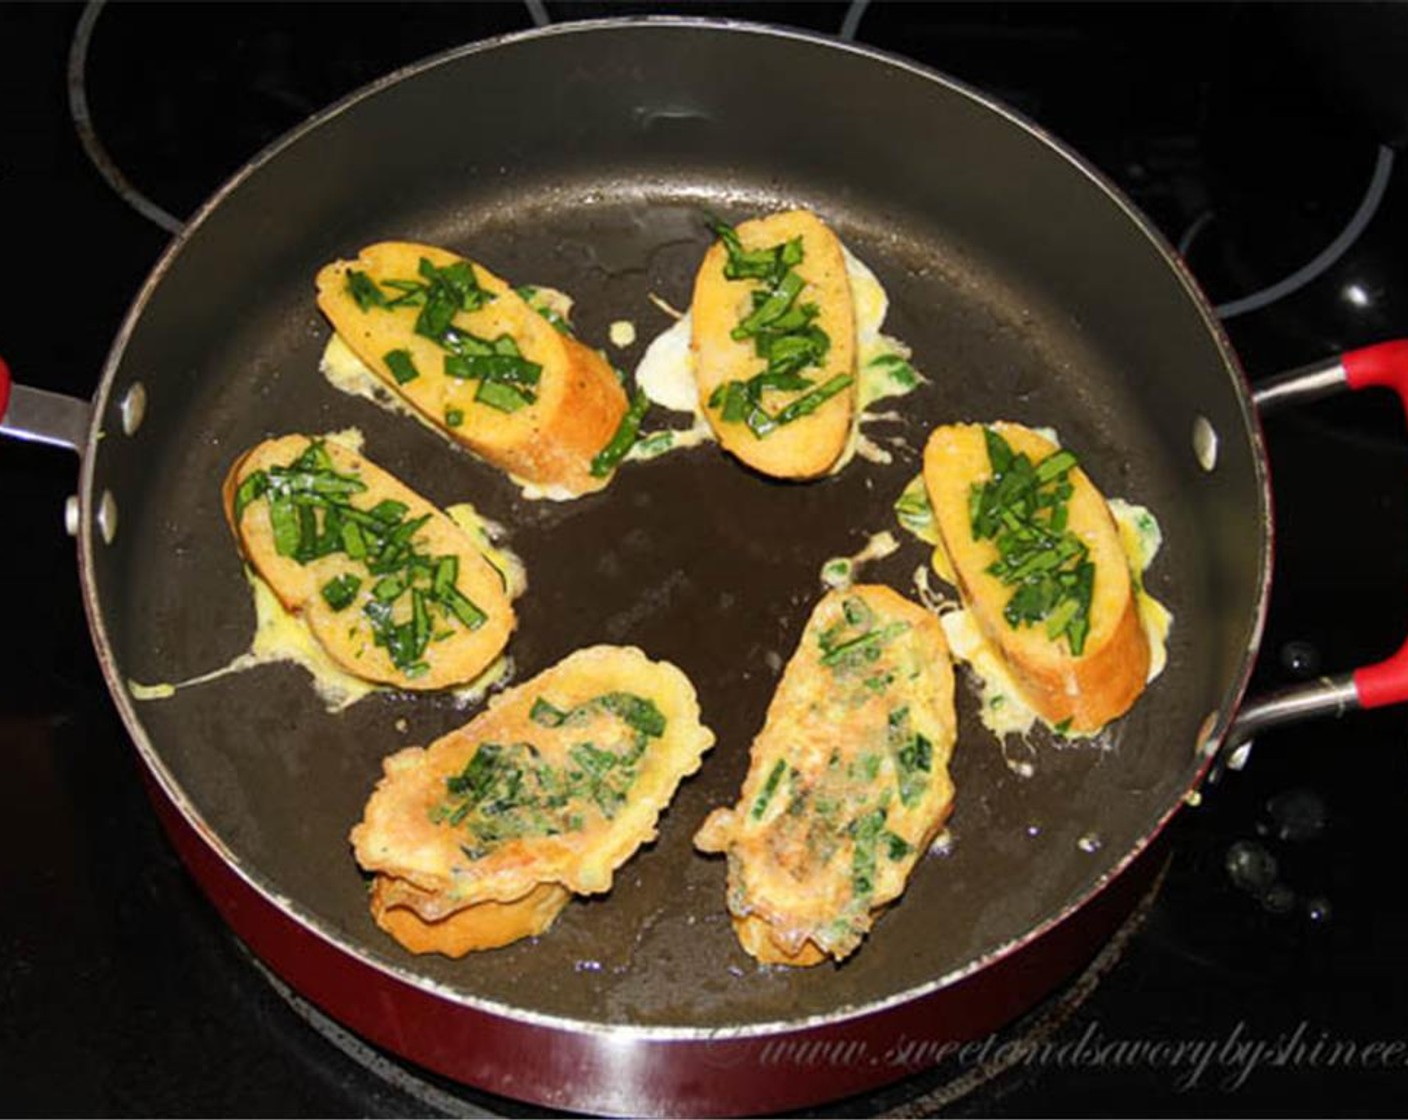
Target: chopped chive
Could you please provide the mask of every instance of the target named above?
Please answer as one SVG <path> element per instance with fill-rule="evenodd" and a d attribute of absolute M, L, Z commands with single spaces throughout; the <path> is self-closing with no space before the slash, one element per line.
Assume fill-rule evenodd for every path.
<path fill-rule="evenodd" d="M 404 503 L 391 499 L 384 499 L 369 511 L 370 516 L 387 525 L 393 525 L 401 520 L 408 511 L 409 507 Z"/>
<path fill-rule="evenodd" d="M 1067 450 L 1058 450 L 1045 458 L 1036 466 L 1035 475 L 1038 483 L 1045 483 L 1067 473 L 1078 464 L 1074 454 Z"/>
<path fill-rule="evenodd" d="M 270 500 L 269 511 L 277 555 L 292 557 L 296 555 L 301 538 L 300 520 L 297 508 L 291 499 L 281 497 Z"/>
<path fill-rule="evenodd" d="M 382 578 L 372 587 L 372 594 L 377 601 L 384 603 L 390 603 L 399 597 L 406 590 L 406 585 L 402 577 L 398 575 L 390 575 Z"/>
<path fill-rule="evenodd" d="M 383 359 L 398 385 L 404 385 L 420 376 L 408 349 L 395 349 L 384 354 Z"/>
<path fill-rule="evenodd" d="M 488 354 L 446 354 L 443 366 L 445 375 L 462 380 L 475 379 L 512 385 L 519 388 L 532 399 L 529 389 L 539 383 L 542 366 L 521 356 L 515 346 L 512 352 L 500 349 Z M 512 340 L 505 335 L 504 339 L 512 346 Z"/>
<path fill-rule="evenodd" d="M 458 576 L 458 557 L 454 555 L 449 555 L 439 558 L 436 562 L 432 579 L 432 595 L 438 599 L 442 598 L 455 587 Z"/>
<path fill-rule="evenodd" d="M 463 424 L 464 414 L 462 410 L 457 408 L 447 408 L 444 413 L 446 425 L 450 427 L 458 427 Z"/>
<path fill-rule="evenodd" d="M 299 539 L 295 555 L 302 563 L 315 557 L 318 532 L 316 515 L 312 506 L 295 501 L 298 517 Z"/>
<path fill-rule="evenodd" d="M 424 650 L 430 638 L 431 628 L 429 616 L 425 603 L 425 596 L 421 590 L 413 588 L 411 592 L 412 604 L 412 621 L 414 626 L 415 644 L 417 657 Z"/>
<path fill-rule="evenodd" d="M 878 808 L 855 820 L 850 825 L 854 840 L 852 859 L 852 887 L 854 896 L 859 899 L 865 899 L 873 893 L 876 870 L 876 848 L 886 820 L 885 809 Z"/>
<path fill-rule="evenodd" d="M 863 599 L 848 596 L 842 603 L 843 615 L 847 624 L 858 627 L 871 625 L 874 619 L 873 611 Z"/>
<path fill-rule="evenodd" d="M 377 283 L 364 272 L 349 269 L 346 274 L 346 289 L 363 312 L 367 311 L 373 306 L 386 306 L 386 298 Z"/>
<path fill-rule="evenodd" d="M 476 402 L 485 404 L 505 413 L 513 413 L 532 403 L 534 398 L 526 392 L 506 383 L 488 380 L 480 381 L 475 397 Z"/>
<path fill-rule="evenodd" d="M 781 316 L 790 306 L 806 283 L 796 271 L 788 271 L 775 289 L 747 316 L 731 331 L 731 337 L 741 341 L 754 335 Z"/>
<path fill-rule="evenodd" d="M 321 587 L 321 594 L 326 603 L 335 611 L 340 612 L 350 605 L 354 600 L 362 582 L 358 577 L 350 573 L 345 573 L 330 580 Z"/>
<path fill-rule="evenodd" d="M 591 476 L 600 478 L 610 474 L 627 454 L 636 441 L 640 424 L 650 405 L 649 397 L 637 390 L 611 439 L 593 458 L 590 468 Z"/>
<path fill-rule="evenodd" d="M 775 763 L 766 780 L 763 788 L 755 800 L 749 815 L 754 820 L 761 819 L 776 791 L 777 787 L 786 768 L 785 760 L 778 759 Z"/>
<path fill-rule="evenodd" d="M 553 728 L 560 726 L 567 717 L 568 713 L 556 707 L 542 698 L 537 697 L 531 709 L 529 715 L 531 720 L 543 726 Z"/>
<path fill-rule="evenodd" d="M 452 587 L 443 595 L 441 600 L 464 626 L 470 630 L 478 629 L 487 619 L 487 614 L 465 596 L 456 587 Z"/>
<path fill-rule="evenodd" d="M 234 517 L 236 524 L 240 523 L 244 512 L 248 505 L 266 494 L 269 488 L 269 478 L 266 472 L 261 469 L 253 472 L 241 482 L 236 490 L 234 502 Z"/>
<path fill-rule="evenodd" d="M 783 425 L 792 422 L 815 411 L 824 403 L 844 390 L 852 384 L 853 378 L 847 374 L 837 374 L 820 386 L 794 401 L 779 412 L 775 418 L 777 425 Z"/>
<path fill-rule="evenodd" d="M 1012 589 L 1003 616 L 1012 627 L 1044 623 L 1046 636 L 1054 642 L 1064 638 L 1073 656 L 1081 655 L 1088 632 L 1094 572 L 1085 543 L 1068 531 L 1069 500 L 1075 491 L 1067 476 L 1079 463 L 1071 452 L 1057 449 L 1034 466 L 1027 455 L 1016 453 L 998 431 L 983 428 L 992 474 L 988 480 L 970 489 L 970 527 L 975 540 L 991 539 L 999 556 L 986 570 Z"/>
<path fill-rule="evenodd" d="M 851 660 L 858 654 L 866 655 L 884 645 L 900 634 L 911 628 L 908 622 L 899 621 L 890 623 L 879 629 L 873 629 L 854 638 L 833 647 L 820 658 L 821 665 L 833 667 Z"/>
<path fill-rule="evenodd" d="M 619 717 L 631 728 L 650 737 L 660 737 L 666 729 L 666 718 L 653 701 L 629 693 L 611 692 L 599 697 L 596 702 L 604 709 Z"/>

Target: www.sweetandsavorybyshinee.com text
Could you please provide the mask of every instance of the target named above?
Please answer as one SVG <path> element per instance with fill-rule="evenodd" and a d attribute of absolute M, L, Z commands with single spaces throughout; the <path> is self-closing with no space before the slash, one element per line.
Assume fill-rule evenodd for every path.
<path fill-rule="evenodd" d="M 1408 1070 L 1408 1039 L 1355 1039 L 1338 1036 L 1302 1020 L 1294 1029 L 1260 1036 L 1241 1021 L 1220 1038 L 1154 1039 L 1119 1037 L 1105 1033 L 1098 1021 L 1089 1023 L 1077 1037 L 1062 1040 L 1002 1039 L 995 1035 L 963 1042 L 904 1037 L 881 1048 L 861 1039 L 771 1039 L 761 1044 L 756 1056 L 759 1064 L 781 1070 L 864 1065 L 916 1072 L 949 1061 L 963 1068 L 1027 1065 L 1084 1070 L 1141 1066 L 1169 1071 L 1180 1092 L 1208 1085 L 1231 1092 L 1241 1088 L 1257 1070 L 1292 1068 L 1363 1070 Z"/>

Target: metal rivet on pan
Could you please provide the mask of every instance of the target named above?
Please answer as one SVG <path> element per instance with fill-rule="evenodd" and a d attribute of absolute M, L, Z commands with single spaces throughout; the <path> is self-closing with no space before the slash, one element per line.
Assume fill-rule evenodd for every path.
<path fill-rule="evenodd" d="M 72 537 L 76 537 L 79 531 L 80 503 L 77 495 L 71 495 L 66 500 L 64 510 L 64 521 L 67 534 Z"/>
<path fill-rule="evenodd" d="M 102 495 L 96 517 L 98 527 L 105 543 L 111 544 L 116 535 L 118 519 L 118 513 L 115 500 L 110 490 L 105 490 Z"/>
<path fill-rule="evenodd" d="M 136 381 L 128 388 L 119 405 L 122 427 L 125 434 L 131 436 L 138 430 L 144 418 L 147 398 L 144 386 L 140 381 Z"/>
<path fill-rule="evenodd" d="M 1218 436 L 1211 423 L 1203 415 L 1198 415 L 1193 423 L 1192 440 L 1193 448 L 1198 462 L 1204 471 L 1211 472 L 1216 468 L 1218 449 Z"/>

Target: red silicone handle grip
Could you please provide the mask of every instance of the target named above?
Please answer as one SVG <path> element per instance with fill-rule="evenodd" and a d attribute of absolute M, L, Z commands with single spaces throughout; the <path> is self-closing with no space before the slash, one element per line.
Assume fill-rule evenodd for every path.
<path fill-rule="evenodd" d="M 1408 339 L 1385 342 L 1346 353 L 1340 358 L 1348 386 L 1356 390 L 1371 386 L 1383 386 L 1395 390 L 1408 416 Z M 1353 680 L 1360 704 L 1366 708 L 1380 707 L 1408 700 L 1408 640 L 1397 652 L 1382 662 L 1354 671 Z"/>
<path fill-rule="evenodd" d="M 1345 353 L 1340 360 L 1345 372 L 1347 385 L 1355 390 L 1373 386 L 1383 386 L 1393 389 L 1398 395 L 1406 410 L 1408 410 L 1408 339 L 1400 339 L 1377 344 Z"/>
<path fill-rule="evenodd" d="M 0 420 L 3 420 L 8 408 L 11 380 L 9 369 L 4 359 L 0 356 Z"/>

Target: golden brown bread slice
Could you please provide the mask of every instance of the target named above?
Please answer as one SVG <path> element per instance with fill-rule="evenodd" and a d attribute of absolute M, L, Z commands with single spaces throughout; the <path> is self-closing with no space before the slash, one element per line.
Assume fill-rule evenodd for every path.
<path fill-rule="evenodd" d="M 235 460 L 222 486 L 223 507 L 241 552 L 289 612 L 300 618 L 336 663 L 360 678 L 414 690 L 440 689 L 474 680 L 502 651 L 517 621 L 501 576 L 485 558 L 474 540 L 446 515 L 382 469 L 336 441 L 291 434 L 263 442 Z M 407 563 L 379 574 L 369 569 L 377 544 L 396 532 L 406 537 L 402 553 Z M 438 593 L 434 570 L 411 575 L 410 557 L 421 557 L 441 570 Z M 385 579 L 400 579 L 406 585 L 400 595 L 389 597 Z M 414 641 L 418 601 L 427 641 Z M 306 504 L 319 486 L 330 499 L 326 504 Z M 308 542 L 325 541 L 329 548 L 309 556 Z M 348 537 L 364 556 L 359 560 L 348 552 Z M 390 626 L 412 628 L 388 640 Z M 281 551 L 280 524 L 290 514 Z M 300 509 L 312 519 L 305 536 Z M 413 532 L 404 527 L 425 519 Z"/>
<path fill-rule="evenodd" d="M 1102 495 L 1078 466 L 1069 471 L 1068 530 L 1086 546 L 1094 571 L 1088 633 L 1078 656 L 1065 636 L 1049 637 L 1044 623 L 1013 626 L 1003 614 L 1014 589 L 987 570 L 1000 556 L 995 541 L 974 539 L 970 501 L 974 488 L 994 476 L 982 424 L 959 424 L 936 428 L 925 447 L 924 479 L 939 536 L 965 606 L 972 611 L 980 630 L 1012 673 L 1026 699 L 1046 723 L 1090 733 L 1127 711 L 1145 688 L 1151 651 L 1140 623 L 1127 559 L 1117 526 Z M 988 424 L 1015 451 L 1037 464 L 1058 450 L 1055 443 L 1017 423 Z"/>
<path fill-rule="evenodd" d="M 399 916 L 386 928 L 416 952 L 412 940 L 441 951 L 518 928 L 522 937 L 551 922 L 556 889 L 585 894 L 609 891 L 615 869 L 655 836 L 658 819 L 684 777 L 696 771 L 714 735 L 700 723 L 697 698 L 686 676 L 669 663 L 651 661 L 635 647 L 598 646 L 579 651 L 533 679 L 501 694 L 475 720 L 424 748 L 410 747 L 385 759 L 383 774 L 350 838 L 358 863 L 384 883 L 372 905 L 385 917 L 398 909 L 412 910 L 420 925 Z M 516 911 L 476 913 L 468 932 L 438 924 L 488 902 L 506 906 L 523 902 Z"/>
<path fill-rule="evenodd" d="M 610 481 L 610 470 L 592 474 L 592 460 L 610 442 L 627 411 L 626 395 L 605 357 L 555 328 L 500 278 L 481 265 L 439 248 L 408 242 L 384 242 L 365 247 L 355 261 L 337 261 L 321 269 L 316 280 L 318 304 L 337 333 L 386 386 L 447 435 L 523 481 L 570 496 L 600 489 Z M 535 385 L 524 386 L 534 399 L 502 393 L 486 404 L 480 378 L 446 375 L 447 347 L 416 331 L 425 300 L 389 307 L 409 284 L 424 283 L 423 260 L 438 270 L 469 264 L 476 286 L 490 297 L 476 310 L 457 309 L 450 321 L 454 329 L 490 342 L 509 336 L 521 357 L 541 368 Z M 399 351 L 407 355 L 411 367 L 402 366 L 399 381 L 386 356 Z"/>
<path fill-rule="evenodd" d="M 728 854 L 727 904 L 742 947 L 762 962 L 810 966 L 830 956 L 840 961 L 856 949 L 882 909 L 896 900 L 952 808 L 954 791 L 947 767 L 956 735 L 952 669 L 942 628 L 935 616 L 884 586 L 861 585 L 828 593 L 816 607 L 770 704 L 765 725 L 752 744 L 750 768 L 736 806 L 713 811 L 694 838 L 699 850 Z"/>
<path fill-rule="evenodd" d="M 727 279 L 724 271 L 729 256 L 723 240 L 711 245 L 697 274 L 691 308 L 694 366 L 699 402 L 721 445 L 748 465 L 770 476 L 801 479 L 822 475 L 834 465 L 846 448 L 856 413 L 856 329 L 852 294 L 841 244 L 832 231 L 812 212 L 797 210 L 743 222 L 735 230 L 744 250 L 762 250 L 800 237 L 804 256 L 794 269 L 805 283 L 793 305 L 815 304 L 818 313 L 813 324 L 825 333 L 828 343 L 823 361 L 803 368 L 800 373 L 813 382 L 813 389 L 766 389 L 761 398 L 764 409 L 773 415 L 838 378 L 850 378 L 848 383 L 814 410 L 759 437 L 744 420 L 725 420 L 725 402 L 716 395 L 730 382 L 745 383 L 768 368 L 767 360 L 757 355 L 754 339 L 731 337 L 741 320 L 753 310 L 753 293 L 761 287 L 758 279 Z"/>

